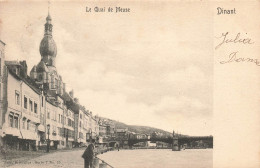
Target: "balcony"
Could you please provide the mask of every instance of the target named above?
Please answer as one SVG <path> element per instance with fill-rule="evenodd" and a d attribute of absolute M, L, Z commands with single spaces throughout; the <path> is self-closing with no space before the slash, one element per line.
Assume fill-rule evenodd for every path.
<path fill-rule="evenodd" d="M 32 112 L 29 111 L 25 109 L 22 110 L 23 116 L 36 123 L 40 124 L 40 118 L 41 118 L 39 114 Z"/>

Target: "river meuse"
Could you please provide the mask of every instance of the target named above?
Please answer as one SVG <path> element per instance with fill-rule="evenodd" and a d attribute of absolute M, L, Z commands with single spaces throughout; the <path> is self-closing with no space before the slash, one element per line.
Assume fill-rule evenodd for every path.
<path fill-rule="evenodd" d="M 181 151 L 173 151 L 169 149 L 139 149 L 137 150 L 128 150 L 112 151 L 99 155 L 98 157 L 106 162 L 116 168 L 212 168 L 213 162 L 213 149 L 189 149 Z"/>

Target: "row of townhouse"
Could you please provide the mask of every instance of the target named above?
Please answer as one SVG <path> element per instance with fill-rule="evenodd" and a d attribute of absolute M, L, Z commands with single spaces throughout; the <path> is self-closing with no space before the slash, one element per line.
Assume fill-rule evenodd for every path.
<path fill-rule="evenodd" d="M 48 14 L 44 28 L 44 36 L 40 44 L 39 50 L 41 57 L 39 63 L 32 68 L 28 77 L 27 72 L 27 66 L 26 61 L 5 61 L 5 43 L 0 40 L 0 147 L 29 150 L 35 150 L 45 148 L 47 143 L 48 138 L 52 149 L 87 145 L 87 141 L 91 139 L 99 136 L 99 127 L 97 118 L 92 115 L 92 112 L 86 110 L 84 106 L 80 105 L 78 99 L 73 96 L 73 91 L 66 93 L 66 86 L 58 72 L 56 66 L 57 47 L 52 34 L 53 28 L 51 16 Z"/>
<path fill-rule="evenodd" d="M 150 139 L 150 135 L 146 134 L 137 133 L 129 131 L 128 128 L 119 128 L 121 129 L 116 129 L 116 136 L 118 140 L 122 140 L 133 139 Z"/>
<path fill-rule="evenodd" d="M 98 120 L 96 120 L 96 119 L 89 110 L 86 110 L 84 106 L 80 106 L 79 104 L 78 112 L 75 115 L 75 121 L 76 119 L 75 128 L 76 130 L 74 131 L 78 132 L 75 137 L 76 137 L 77 143 L 76 145 L 79 146 L 86 146 L 88 141 L 91 139 L 97 139 L 99 136 L 99 127 Z"/>
<path fill-rule="evenodd" d="M 99 127 L 100 135 L 101 135 L 108 138 L 115 138 L 116 134 L 115 134 L 116 132 L 115 125 L 114 121 L 106 118 L 101 117 L 97 117 L 99 121 Z"/>
<path fill-rule="evenodd" d="M 27 75 L 27 66 L 26 61 L 5 61 L 4 46 L 6 45 L 0 40 L 0 120 L 0 146 L 6 148 L 24 150 L 36 150 L 46 148 L 48 138 L 50 141 L 50 146 L 54 149 L 86 145 L 91 138 L 96 138 L 99 134 L 99 127 L 97 119 L 87 110 L 79 104 L 77 99 L 73 97 L 73 93 L 67 93 L 64 86 L 62 93 L 54 90 L 44 89 L 44 85 L 36 81 L 31 77 Z"/>

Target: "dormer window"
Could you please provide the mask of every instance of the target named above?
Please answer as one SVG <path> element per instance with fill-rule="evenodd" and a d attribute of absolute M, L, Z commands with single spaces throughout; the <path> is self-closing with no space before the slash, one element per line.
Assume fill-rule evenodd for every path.
<path fill-rule="evenodd" d="M 58 88 L 58 81 L 59 80 L 55 79 L 55 88 Z"/>
<path fill-rule="evenodd" d="M 15 103 L 18 105 L 20 105 L 20 93 L 17 91 L 15 91 Z"/>
<path fill-rule="evenodd" d="M 42 74 L 39 74 L 39 81 L 42 81 Z"/>
<path fill-rule="evenodd" d="M 37 105 L 37 104 L 38 103 L 34 102 L 34 113 L 38 114 L 37 113 L 37 107 L 38 109 Z"/>
<path fill-rule="evenodd" d="M 27 107 L 28 101 L 26 96 L 24 96 L 24 108 L 27 109 Z"/>
<path fill-rule="evenodd" d="M 30 110 L 32 113 L 33 109 L 33 103 L 31 99 L 29 99 L 29 104 Z"/>
<path fill-rule="evenodd" d="M 55 81 L 53 74 L 51 77 L 51 88 L 54 89 L 55 88 L 55 84 L 54 81 L 55 83 L 54 79 Z"/>

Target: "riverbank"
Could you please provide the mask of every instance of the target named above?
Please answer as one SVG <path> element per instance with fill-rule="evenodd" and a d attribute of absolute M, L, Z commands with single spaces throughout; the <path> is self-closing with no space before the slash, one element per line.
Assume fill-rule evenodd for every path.
<path fill-rule="evenodd" d="M 20 164 L 25 164 L 29 161 L 27 160 L 35 159 L 38 157 L 42 157 L 42 156 L 51 154 L 56 153 L 63 152 L 82 151 L 83 154 L 83 151 L 87 148 L 85 147 L 79 147 L 75 148 L 69 148 L 53 150 L 50 150 L 48 154 L 45 150 L 33 151 L 29 151 L 11 150 L 6 150 L 1 152 L 0 155 L 0 167 L 9 167 L 13 165 Z M 107 147 L 105 148 L 96 148 L 96 150 L 95 152 L 97 155 L 105 153 L 109 151 L 117 150 L 116 149 L 111 147 Z"/>
<path fill-rule="evenodd" d="M 4 167 L 2 166 L 3 165 L 6 167 L 13 166 L 11 165 L 18 164 L 22 164 L 26 162 L 30 159 L 33 159 L 42 156 L 58 152 L 66 152 L 71 151 L 82 150 L 85 148 L 76 148 L 68 149 L 64 148 L 66 149 L 52 150 L 50 150 L 48 154 L 47 152 L 42 150 L 36 151 L 27 151 L 11 150 L 7 150 L 4 152 L 0 154 L 0 162 L 0 167 Z"/>

